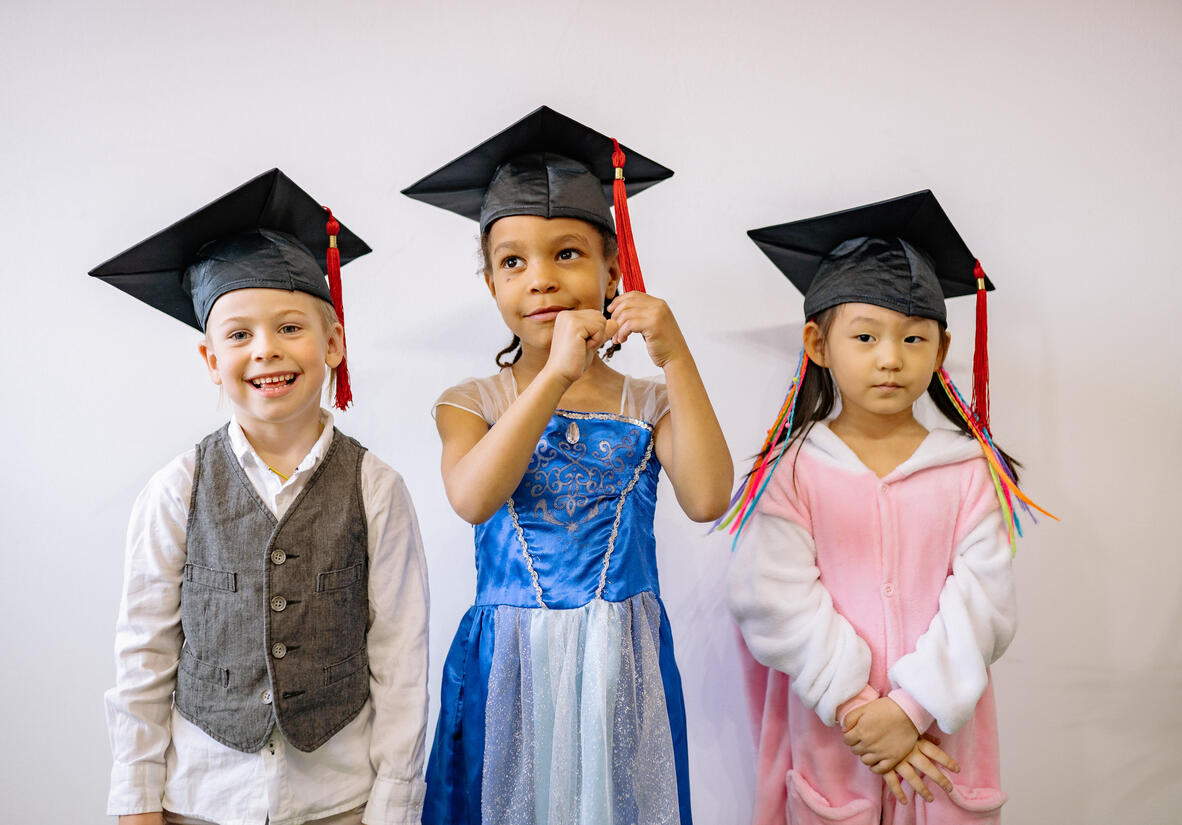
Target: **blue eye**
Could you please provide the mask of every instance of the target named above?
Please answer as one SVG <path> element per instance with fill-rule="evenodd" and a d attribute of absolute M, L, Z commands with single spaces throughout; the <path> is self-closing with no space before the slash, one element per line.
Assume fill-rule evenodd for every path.
<path fill-rule="evenodd" d="M 227 339 L 235 342 L 241 342 L 247 340 L 250 334 L 243 330 L 236 330 L 227 335 Z"/>
<path fill-rule="evenodd" d="M 292 323 L 290 324 L 286 324 L 280 327 L 279 332 L 283 334 L 292 334 L 297 333 L 302 329 L 299 325 Z"/>

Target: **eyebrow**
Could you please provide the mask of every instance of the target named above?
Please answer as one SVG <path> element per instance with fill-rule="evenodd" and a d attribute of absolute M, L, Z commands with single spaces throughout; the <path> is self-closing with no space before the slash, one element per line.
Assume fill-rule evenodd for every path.
<path fill-rule="evenodd" d="M 884 320 L 872 318 L 868 316 L 855 316 L 847 322 L 850 325 L 881 325 L 886 322 L 882 321 Z M 904 326 L 913 326 L 925 323 L 925 322 L 931 319 L 913 316 L 909 316 L 902 322 Z"/>
<path fill-rule="evenodd" d="M 217 328 L 233 325 L 249 324 L 257 319 L 253 316 L 247 316 L 237 315 L 223 319 L 217 324 Z M 301 318 L 308 318 L 312 316 L 303 310 L 295 307 L 289 307 L 278 312 L 274 317 L 278 319 L 288 319 L 294 316 Z"/>
<path fill-rule="evenodd" d="M 495 255 L 499 253 L 503 250 L 517 250 L 520 246 L 516 240 L 506 240 L 496 245 L 491 251 L 490 255 Z"/>
<path fill-rule="evenodd" d="M 553 239 L 555 244 L 562 244 L 570 242 L 577 242 L 585 245 L 589 245 L 590 241 L 586 236 L 575 233 L 569 233 Z"/>

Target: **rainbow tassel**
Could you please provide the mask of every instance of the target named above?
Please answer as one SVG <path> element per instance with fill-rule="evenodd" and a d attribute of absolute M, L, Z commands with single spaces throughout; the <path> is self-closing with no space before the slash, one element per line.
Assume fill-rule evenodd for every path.
<path fill-rule="evenodd" d="M 1012 551 L 1016 553 L 1016 538 L 1022 536 L 1021 524 L 1012 499 L 1017 498 L 1028 515 L 1037 522 L 1031 507 L 1058 522 L 1058 518 L 1035 503 L 1020 490 L 1009 466 L 994 443 L 988 427 L 983 425 L 955 386 L 946 370 L 941 368 L 938 373 L 940 382 L 949 398 L 981 446 L 988 464 L 1001 508 L 1008 525 L 1009 538 Z"/>
<path fill-rule="evenodd" d="M 772 447 L 782 437 L 787 438 L 792 432 L 798 389 L 808 364 L 808 357 L 802 348 L 793 379 L 773 425 L 767 432 L 760 454 L 743 484 L 737 489 L 732 499 L 727 513 L 714 524 L 714 530 L 726 530 L 734 536 L 732 547 L 737 543 L 739 536 L 753 514 L 757 503 L 771 479 L 779 462 L 788 450 L 782 449 L 773 455 Z"/>

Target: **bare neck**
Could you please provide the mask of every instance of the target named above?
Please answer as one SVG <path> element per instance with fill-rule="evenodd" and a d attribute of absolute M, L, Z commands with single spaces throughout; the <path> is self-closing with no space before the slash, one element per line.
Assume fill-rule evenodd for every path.
<path fill-rule="evenodd" d="M 315 410 L 316 414 L 304 420 L 273 423 L 254 420 L 238 420 L 247 440 L 260 458 L 271 468 L 286 477 L 290 477 L 302 460 L 306 457 L 322 434 L 324 426 L 320 419 L 319 410 Z"/>
<path fill-rule="evenodd" d="M 624 379 L 622 374 L 610 368 L 597 354 L 588 367 L 579 378 L 568 387 L 559 402 L 559 408 L 588 412 L 618 412 Z M 522 392 L 540 373 L 548 357 L 548 352 L 533 353 L 524 350 L 522 356 L 512 368 L 518 392 Z"/>
<path fill-rule="evenodd" d="M 912 456 L 929 433 L 915 418 L 911 408 L 892 415 L 884 415 L 857 409 L 843 407 L 842 411 L 830 425 L 830 429 L 852 450 L 862 463 L 880 478 L 887 476 L 906 460 Z"/>

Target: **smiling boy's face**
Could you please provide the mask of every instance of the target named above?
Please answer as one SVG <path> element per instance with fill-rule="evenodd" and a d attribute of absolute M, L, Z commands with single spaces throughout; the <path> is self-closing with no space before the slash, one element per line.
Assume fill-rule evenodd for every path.
<path fill-rule="evenodd" d="M 490 227 L 488 241 L 490 270 L 486 275 L 486 281 L 506 324 L 521 340 L 523 348 L 549 350 L 556 314 L 561 310 L 592 309 L 602 311 L 606 300 L 615 294 L 620 275 L 616 255 L 609 259 L 604 257 L 604 239 L 599 230 L 583 220 L 519 215 L 499 219 Z"/>
<path fill-rule="evenodd" d="M 340 364 L 343 354 L 341 324 L 326 322 L 325 301 L 304 292 L 265 288 L 233 290 L 216 299 L 206 323 L 206 338 L 199 348 L 213 382 L 223 388 L 243 429 L 248 433 L 255 427 L 280 428 L 291 427 L 293 434 L 318 418 L 323 388 L 332 368 Z"/>

